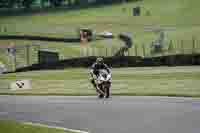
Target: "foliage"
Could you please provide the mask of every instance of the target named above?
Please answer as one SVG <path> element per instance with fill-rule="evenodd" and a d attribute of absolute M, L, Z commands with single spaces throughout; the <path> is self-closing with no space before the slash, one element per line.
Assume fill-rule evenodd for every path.
<path fill-rule="evenodd" d="M 115 3 L 119 3 L 133 1 L 139 1 L 137 0 L 49 0 L 50 6 L 55 7 L 65 6 L 64 2 L 65 3 L 69 3 L 66 5 L 69 7 L 74 6 L 72 7 L 76 6 L 80 6 L 78 7 L 82 6 L 95 5 L 112 4 Z M 29 8 L 38 0 L 0 0 L 0 9 L 1 7 L 14 8 L 15 6 L 19 8 L 23 7 L 25 8 Z M 39 0 L 40 6 L 40 7 L 44 7 L 44 3 L 48 2 L 48 0 Z"/>

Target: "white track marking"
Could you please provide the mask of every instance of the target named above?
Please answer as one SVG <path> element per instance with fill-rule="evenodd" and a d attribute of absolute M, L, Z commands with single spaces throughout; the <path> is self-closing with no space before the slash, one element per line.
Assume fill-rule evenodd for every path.
<path fill-rule="evenodd" d="M 0 112 L 0 115 L 8 115 L 8 112 Z"/>
<path fill-rule="evenodd" d="M 66 128 L 62 127 L 55 126 L 51 126 L 43 124 L 38 123 L 26 122 L 23 124 L 30 125 L 37 126 L 50 128 L 59 129 L 72 132 L 79 133 L 90 133 L 88 132 L 79 130 Z"/>

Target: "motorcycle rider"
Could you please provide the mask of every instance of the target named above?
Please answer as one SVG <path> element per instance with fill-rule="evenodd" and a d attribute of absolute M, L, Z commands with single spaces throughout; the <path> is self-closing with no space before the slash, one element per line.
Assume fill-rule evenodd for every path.
<path fill-rule="evenodd" d="M 108 73 L 112 72 L 111 71 L 109 67 L 104 63 L 103 58 L 99 57 L 96 59 L 96 61 L 91 67 L 90 71 L 91 77 L 90 81 L 97 91 L 96 86 L 97 88 L 97 86 L 95 82 L 95 79 L 98 78 L 99 74 L 99 70 L 103 69 L 107 70 Z M 100 93 L 99 97 L 102 97 Z"/>

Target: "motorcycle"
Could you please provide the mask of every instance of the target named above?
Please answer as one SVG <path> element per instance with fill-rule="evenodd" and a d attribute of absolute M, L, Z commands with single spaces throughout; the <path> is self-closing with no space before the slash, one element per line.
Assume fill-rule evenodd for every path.
<path fill-rule="evenodd" d="M 96 87 L 96 88 L 98 95 L 99 98 L 105 98 L 103 97 L 108 98 L 110 97 L 111 78 L 112 77 L 110 72 L 109 74 L 106 70 L 102 69 L 103 70 L 99 70 L 99 74 L 97 78 L 95 79 Z"/>

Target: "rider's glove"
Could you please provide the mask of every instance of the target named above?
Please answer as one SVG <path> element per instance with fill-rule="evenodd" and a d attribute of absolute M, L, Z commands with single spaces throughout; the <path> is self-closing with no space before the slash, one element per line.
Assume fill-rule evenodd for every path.
<path fill-rule="evenodd" d="M 97 77 L 94 73 L 93 76 L 92 76 L 95 81 L 97 78 Z"/>

